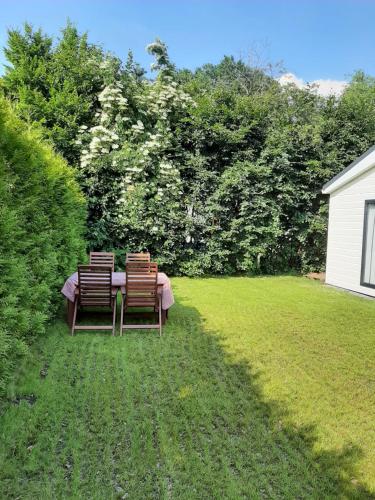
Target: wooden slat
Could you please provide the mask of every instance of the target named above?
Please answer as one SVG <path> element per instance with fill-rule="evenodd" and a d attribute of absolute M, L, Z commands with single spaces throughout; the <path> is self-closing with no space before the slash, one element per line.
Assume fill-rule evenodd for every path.
<path fill-rule="evenodd" d="M 137 325 L 129 324 L 123 324 L 122 327 L 124 329 L 159 329 L 160 325 L 158 324 L 141 324 Z"/>
<path fill-rule="evenodd" d="M 128 305 L 130 305 L 136 302 L 137 303 L 142 303 L 155 304 L 155 297 L 150 297 L 150 298 L 143 296 L 132 296 L 128 297 Z"/>
<path fill-rule="evenodd" d="M 150 262 L 150 253 L 127 253 L 126 256 L 126 263 L 131 262 Z"/>
<path fill-rule="evenodd" d="M 157 266 L 154 262 L 151 266 L 151 263 L 139 263 L 134 262 L 130 263 L 127 263 L 126 267 L 126 271 L 130 276 L 133 275 L 134 279 L 136 278 L 141 279 L 142 276 L 147 277 L 150 273 L 152 274 L 156 274 L 157 272 Z"/>
<path fill-rule="evenodd" d="M 113 329 L 112 325 L 86 325 L 88 326 L 80 325 L 75 325 L 75 330 L 111 330 Z"/>
<path fill-rule="evenodd" d="M 112 267 L 109 265 L 90 265 L 88 266 L 79 266 L 78 271 L 78 278 L 79 300 L 80 305 L 85 306 L 111 306 L 112 294 Z"/>
<path fill-rule="evenodd" d="M 137 283 L 135 284 L 130 282 L 129 280 L 128 292 L 132 291 L 140 293 L 141 293 L 144 291 L 152 292 L 153 290 L 155 293 L 155 288 L 152 283 L 147 283 L 141 284 L 143 283 Z"/>
<path fill-rule="evenodd" d="M 113 272 L 114 270 L 114 262 L 115 258 L 114 253 L 110 252 L 90 252 L 90 265 L 110 265 L 112 270 Z"/>

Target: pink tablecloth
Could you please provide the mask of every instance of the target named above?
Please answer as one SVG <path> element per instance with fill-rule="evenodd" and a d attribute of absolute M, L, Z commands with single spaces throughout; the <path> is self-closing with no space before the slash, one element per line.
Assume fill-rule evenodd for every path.
<path fill-rule="evenodd" d="M 162 290 L 162 308 L 165 310 L 169 309 L 174 303 L 174 298 L 170 280 L 166 274 L 159 272 L 158 275 L 158 285 L 163 285 Z M 75 298 L 75 291 L 78 285 L 78 273 L 74 272 L 66 281 L 61 291 L 61 292 L 66 298 L 72 302 L 74 302 Z M 125 285 L 126 278 L 125 276 L 125 272 L 112 272 L 112 285 L 119 288 Z"/>

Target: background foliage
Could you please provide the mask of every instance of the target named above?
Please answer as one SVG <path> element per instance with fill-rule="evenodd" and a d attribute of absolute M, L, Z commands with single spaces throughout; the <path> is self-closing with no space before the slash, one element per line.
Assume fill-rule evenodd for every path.
<path fill-rule="evenodd" d="M 149 250 L 165 269 L 174 274 L 197 275 L 211 273 L 273 273 L 293 269 L 306 271 L 323 269 L 326 244 L 327 201 L 321 194 L 322 185 L 375 142 L 375 83 L 373 78 L 357 72 L 341 97 L 322 98 L 311 88 L 301 90 L 292 85 L 283 87 L 264 70 L 226 56 L 219 65 L 207 64 L 193 72 L 176 69 L 169 58 L 166 46 L 158 39 L 147 47 L 154 60 L 154 76 L 148 77 L 135 61 L 130 53 L 125 63 L 92 44 L 69 23 L 56 43 L 41 31 L 26 25 L 23 31 L 10 30 L 6 53 L 9 63 L 2 84 L 5 94 L 16 103 L 19 114 L 24 118 L 42 122 L 44 134 L 76 169 L 78 179 L 87 199 L 89 212 L 87 238 L 91 249 L 114 250 L 120 255 L 129 250 Z"/>
<path fill-rule="evenodd" d="M 44 127 L 44 136 L 51 139 L 56 149 L 71 163 L 77 162 L 79 152 L 74 143 L 80 125 L 84 123 L 91 124 L 98 94 L 104 85 L 104 77 L 111 71 L 116 72 L 120 63 L 115 57 L 106 56 L 110 64 L 103 70 L 104 53 L 101 48 L 88 43 L 86 34 L 80 35 L 69 21 L 62 32 L 58 43 L 54 44 L 52 38 L 46 35 L 40 30 L 34 30 L 29 24 L 25 24 L 23 31 L 17 30 L 9 30 L 8 44 L 4 51 L 9 64 L 6 68 L 3 84 L 5 94 L 17 103 L 18 114 L 25 120 L 40 122 Z"/>
<path fill-rule="evenodd" d="M 66 276 L 74 270 L 79 259 L 83 258 L 85 249 L 82 237 L 85 220 L 85 202 L 74 177 L 72 169 L 46 145 L 40 139 L 40 134 L 26 126 L 17 118 L 4 98 L 0 98 L 0 271 L 1 275 L 0 288 L 0 394 L 4 392 L 7 380 L 18 358 L 27 351 L 27 346 L 35 336 L 43 333 L 46 322 L 54 313 L 60 301 L 59 290 Z"/>

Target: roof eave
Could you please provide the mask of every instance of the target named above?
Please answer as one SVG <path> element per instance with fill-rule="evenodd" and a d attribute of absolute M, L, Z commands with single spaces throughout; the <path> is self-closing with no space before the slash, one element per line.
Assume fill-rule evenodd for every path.
<path fill-rule="evenodd" d="M 360 170 L 354 175 L 351 176 L 347 174 L 361 162 L 366 159 L 369 155 L 375 151 L 375 144 L 363 154 L 335 176 L 323 186 L 322 191 L 323 194 L 330 194 L 341 187 L 347 183 L 351 181 L 371 168 L 375 165 L 375 161 L 368 165 L 364 168 Z"/>

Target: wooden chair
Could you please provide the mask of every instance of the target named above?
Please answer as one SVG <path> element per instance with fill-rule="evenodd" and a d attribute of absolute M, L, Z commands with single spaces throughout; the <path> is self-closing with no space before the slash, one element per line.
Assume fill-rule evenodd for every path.
<path fill-rule="evenodd" d="M 113 273 L 114 270 L 114 264 L 115 258 L 114 253 L 108 252 L 90 252 L 90 265 L 100 265 L 111 266 L 112 270 Z"/>
<path fill-rule="evenodd" d="M 126 256 L 126 263 L 135 262 L 150 262 L 150 253 L 127 253 Z"/>
<path fill-rule="evenodd" d="M 76 293 L 71 334 L 74 335 L 75 330 L 112 330 L 112 334 L 115 335 L 116 303 L 117 289 L 112 288 L 112 270 L 111 266 L 88 265 L 82 265 L 78 267 L 78 286 Z M 105 308 L 109 307 L 113 312 L 112 325 L 76 325 L 77 313 L 78 307 L 95 307 Z"/>
<path fill-rule="evenodd" d="M 158 267 L 156 263 L 144 262 L 140 264 L 139 262 L 127 263 L 126 270 L 126 286 L 121 288 L 122 295 L 121 308 L 121 315 L 120 334 L 122 335 L 124 329 L 159 329 L 159 337 L 162 333 L 162 319 L 161 312 L 162 302 L 161 295 L 158 294 L 158 287 L 157 283 L 158 273 Z M 124 316 L 129 312 L 129 308 L 152 308 L 151 314 L 155 317 L 155 323 L 149 324 L 145 323 L 141 324 L 124 324 Z"/>
<path fill-rule="evenodd" d="M 147 273 L 152 272 L 153 267 L 152 266 L 150 267 L 151 262 L 143 261 L 132 261 L 126 263 L 126 271 L 127 273 L 128 266 L 132 273 L 138 272 L 141 273 Z M 157 263 L 152 263 L 155 264 L 157 267 Z"/>

